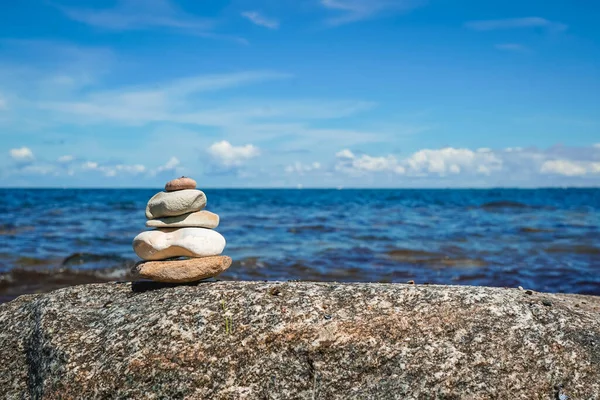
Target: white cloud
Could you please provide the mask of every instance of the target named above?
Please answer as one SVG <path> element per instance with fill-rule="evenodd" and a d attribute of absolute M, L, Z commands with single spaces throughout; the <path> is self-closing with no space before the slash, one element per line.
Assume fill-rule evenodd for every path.
<path fill-rule="evenodd" d="M 473 187 L 495 185 L 519 187 L 552 186 L 592 186 L 600 184 L 600 146 L 572 147 L 559 145 L 544 149 L 514 147 L 496 150 L 488 148 L 469 149 L 448 147 L 440 149 L 422 149 L 402 158 L 392 154 L 378 156 L 366 154 L 357 154 L 347 149 L 338 152 L 334 169 L 351 177 L 366 177 L 361 183 L 379 184 L 387 179 L 390 185 L 420 185 L 435 182 L 434 186 L 444 185 Z M 396 178 L 400 175 L 404 178 L 400 181 Z"/>
<path fill-rule="evenodd" d="M 285 171 L 285 172 L 290 173 L 296 173 L 302 175 L 305 173 L 311 172 L 313 171 L 320 170 L 322 166 L 319 162 L 314 162 L 311 164 L 303 164 L 299 162 L 294 162 L 296 163 L 286 166 Z"/>
<path fill-rule="evenodd" d="M 258 156 L 260 152 L 258 148 L 252 144 L 248 144 L 244 146 L 233 146 L 227 141 L 213 143 L 208 149 L 208 153 L 221 165 L 227 167 L 236 167 L 242 165 L 247 161 Z"/>
<path fill-rule="evenodd" d="M 164 172 L 175 172 L 180 164 L 180 160 L 176 157 L 172 157 L 163 165 L 158 167 L 150 173 L 154 175 Z"/>
<path fill-rule="evenodd" d="M 321 160 L 307 162 L 300 151 L 295 161 L 279 168 L 272 168 L 278 161 L 261 168 L 237 170 L 237 179 L 245 178 L 251 186 L 260 185 L 259 176 L 267 177 L 274 186 L 289 184 L 289 180 L 295 176 L 302 177 L 302 183 L 313 186 L 347 186 L 354 179 L 354 184 L 361 186 L 420 186 L 424 187 L 457 186 L 473 187 L 491 186 L 592 186 L 600 184 L 600 146 L 572 147 L 558 145 L 545 149 L 538 149 L 533 147 L 496 149 L 484 148 L 473 149 L 448 147 L 439 149 L 421 149 L 403 157 L 393 154 L 369 154 L 343 149 L 335 153 L 335 162 L 327 165 Z M 148 169 L 144 164 L 112 164 L 89 161 L 82 162 L 72 155 L 64 155 L 52 162 L 36 161 L 30 149 L 26 147 L 12 149 L 11 157 L 16 156 L 18 161 L 6 170 L 12 176 L 43 176 L 64 177 L 86 173 L 98 177 L 103 176 L 112 181 L 113 177 L 124 179 L 140 176 L 138 185 L 145 180 L 157 177 L 160 172 L 181 176 L 181 161 L 176 157 L 170 157 L 163 165 Z M 206 151 L 220 165 L 229 169 L 239 167 L 260 154 L 259 149 L 251 144 L 236 146 L 227 141 L 221 141 L 212 144 Z M 286 160 L 288 155 L 268 152 L 267 156 Z M 183 157 L 194 157 L 193 152 Z"/>
<path fill-rule="evenodd" d="M 574 176 L 583 176 L 589 174 L 593 174 L 600 173 L 600 162 L 582 162 L 560 159 L 555 160 L 550 160 L 546 161 L 541 165 L 540 172 L 548 174 L 554 174 L 573 177 Z"/>
<path fill-rule="evenodd" d="M 81 168 L 85 170 L 94 170 L 98 168 L 98 163 L 96 162 L 87 161 L 81 165 Z"/>
<path fill-rule="evenodd" d="M 100 165 L 99 163 L 91 161 L 87 161 L 81 165 L 81 169 L 85 170 L 89 170 L 98 171 L 102 173 L 107 177 L 114 177 L 121 173 L 132 175 L 138 175 L 144 173 L 146 170 L 146 166 L 139 164 L 129 165 L 125 164 L 107 165 Z"/>
<path fill-rule="evenodd" d="M 555 31 L 563 31 L 567 29 L 567 25 L 557 22 L 550 21 L 544 18 L 538 17 L 527 17 L 523 18 L 514 18 L 504 19 L 486 20 L 470 21 L 465 24 L 466 27 L 478 31 L 486 31 L 506 29 L 531 28 L 543 28 Z"/>
<path fill-rule="evenodd" d="M 19 162 L 26 162 L 34 160 L 34 155 L 32 151 L 27 147 L 22 147 L 20 148 L 10 149 L 9 153 L 12 159 Z"/>
<path fill-rule="evenodd" d="M 57 161 L 60 163 L 68 163 L 74 160 L 74 156 L 70 155 L 64 155 L 60 157 L 59 157 Z"/>
<path fill-rule="evenodd" d="M 8 104 L 6 99 L 0 94 L 0 111 L 6 110 L 8 108 Z"/>
<path fill-rule="evenodd" d="M 175 157 L 171 157 L 164 166 L 165 169 L 172 169 L 179 165 L 180 163 L 180 161 Z"/>
<path fill-rule="evenodd" d="M 355 157 L 355 156 L 352 151 L 351 151 L 348 149 L 344 149 L 336 153 L 336 158 L 347 159 L 354 159 Z"/>
<path fill-rule="evenodd" d="M 600 149 L 600 143 L 596 143 L 592 145 L 594 146 L 593 147 L 597 149 Z"/>
<path fill-rule="evenodd" d="M 353 168 L 360 171 L 375 172 L 388 171 L 388 170 L 396 172 L 403 172 L 403 169 L 396 170 L 397 165 L 398 167 L 398 162 L 396 158 L 392 156 L 380 157 L 375 157 L 367 155 L 362 155 L 354 159 L 352 163 Z"/>
<path fill-rule="evenodd" d="M 339 12 L 338 16 L 331 18 L 326 21 L 329 25 L 335 26 L 371 18 L 379 14 L 389 14 L 393 12 L 404 12 L 419 7 L 427 2 L 424 0 L 321 0 L 321 4 L 326 8 Z"/>
<path fill-rule="evenodd" d="M 334 169 L 354 174 L 358 173 L 389 172 L 401 175 L 413 175 L 421 176 L 432 175 L 445 176 L 449 174 L 470 173 L 487 175 L 502 168 L 502 160 L 489 149 L 483 148 L 474 151 L 467 149 L 453 148 L 449 147 L 435 150 L 425 149 L 416 152 L 404 159 L 399 159 L 393 155 L 381 156 L 373 156 L 365 154 L 357 156 L 347 149 L 341 151 L 336 154 L 338 161 Z"/>
<path fill-rule="evenodd" d="M 250 21 L 256 25 L 262 26 L 271 29 L 279 29 L 279 21 L 267 17 L 256 11 L 247 11 L 241 13 L 242 16 Z"/>
<path fill-rule="evenodd" d="M 364 154 L 358 156 L 348 149 L 344 149 L 336 153 L 337 162 L 335 166 L 335 170 L 345 172 L 354 175 L 373 172 L 393 172 L 399 174 L 403 174 L 405 171 L 404 167 L 400 165 L 396 157 L 391 155 L 383 157 L 376 157 Z"/>
<path fill-rule="evenodd" d="M 460 173 L 461 171 L 488 174 L 494 170 L 498 170 L 502 168 L 502 160 L 499 158 L 488 149 L 481 149 L 475 152 L 469 149 L 448 147 L 436 150 L 428 149 L 420 150 L 407 159 L 405 163 L 410 171 L 418 174 L 429 173 L 437 174 L 442 176 L 449 173 L 454 174 Z"/>

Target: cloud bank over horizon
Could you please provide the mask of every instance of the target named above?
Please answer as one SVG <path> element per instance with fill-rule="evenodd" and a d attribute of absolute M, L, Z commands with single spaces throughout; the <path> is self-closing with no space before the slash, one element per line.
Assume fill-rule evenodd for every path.
<path fill-rule="evenodd" d="M 372 155 L 348 149 L 342 149 L 321 162 L 317 161 L 307 164 L 296 161 L 279 169 L 263 170 L 255 177 L 254 172 L 258 167 L 255 159 L 261 155 L 261 149 L 251 144 L 235 146 L 226 141 L 212 143 L 205 150 L 206 168 L 216 167 L 221 169 L 221 174 L 237 179 L 258 178 L 257 183 L 242 186 L 271 187 L 343 187 L 345 183 L 350 187 L 435 187 L 444 182 L 444 187 L 504 187 L 593 186 L 600 177 L 600 143 L 587 148 L 577 148 L 558 146 L 546 149 L 528 148 L 509 148 L 494 150 L 487 148 L 472 149 L 460 148 L 423 149 L 404 157 L 397 155 Z M 156 183 L 155 176 L 174 177 L 186 173 L 196 178 L 203 178 L 206 173 L 185 168 L 177 157 L 171 156 L 162 165 L 124 164 L 112 163 L 108 161 L 94 161 L 65 154 L 54 161 L 36 160 L 33 151 L 26 147 L 10 149 L 10 154 L 14 161 L 10 169 L 12 175 L 22 177 L 43 177 L 58 181 L 67 177 L 79 177 L 91 187 L 100 177 L 119 179 L 136 177 L 134 187 L 148 187 Z M 218 187 L 237 187 L 225 180 Z M 270 182 L 283 182 L 276 186 Z M 588 154 L 583 160 L 580 154 Z"/>

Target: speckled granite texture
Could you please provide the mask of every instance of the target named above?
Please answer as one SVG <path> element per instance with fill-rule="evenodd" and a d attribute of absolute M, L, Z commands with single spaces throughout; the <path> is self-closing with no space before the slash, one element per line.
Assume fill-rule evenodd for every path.
<path fill-rule="evenodd" d="M 212 282 L 180 286 L 142 282 L 97 284 L 72 287 L 45 294 L 23 296 L 0 307 L 0 394 L 7 399 L 184 399 L 435 399 L 555 399 L 564 394 L 573 399 L 598 399 L 600 394 L 600 298 L 574 295 L 555 295 L 500 288 L 387 284 L 347 284 L 295 282 Z"/>

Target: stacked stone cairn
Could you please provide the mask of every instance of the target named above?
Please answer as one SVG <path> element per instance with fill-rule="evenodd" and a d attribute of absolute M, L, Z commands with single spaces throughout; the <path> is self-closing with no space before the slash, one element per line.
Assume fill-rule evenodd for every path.
<path fill-rule="evenodd" d="M 219 225 L 219 215 L 204 210 L 207 200 L 205 194 L 196 188 L 196 183 L 192 178 L 183 177 L 167 182 L 164 192 L 159 192 L 148 201 L 145 213 L 148 220 L 145 225 L 156 229 L 142 232 L 133 239 L 133 248 L 137 255 L 144 260 L 135 266 L 135 271 L 140 277 L 160 282 L 180 283 L 197 281 L 216 276 L 230 267 L 232 261 L 230 257 L 220 255 L 226 244 L 225 238 L 213 229 Z"/>

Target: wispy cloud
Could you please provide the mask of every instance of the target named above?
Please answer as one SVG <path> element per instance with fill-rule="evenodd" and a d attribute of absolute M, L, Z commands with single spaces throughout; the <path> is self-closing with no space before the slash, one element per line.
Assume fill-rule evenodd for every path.
<path fill-rule="evenodd" d="M 303 164 L 300 162 L 296 162 L 289 165 L 284 168 L 286 173 L 295 173 L 301 175 L 311 172 L 320 170 L 322 167 L 321 163 L 317 162 L 314 162 L 310 164 Z"/>
<path fill-rule="evenodd" d="M 75 160 L 75 157 L 71 155 L 65 155 L 61 156 L 56 160 L 60 163 L 69 163 Z"/>
<path fill-rule="evenodd" d="M 58 6 L 69 18 L 93 26 L 117 31 L 146 29 L 155 27 L 168 28 L 186 31 L 205 31 L 211 29 L 214 24 L 211 20 L 199 18 L 184 12 L 176 7 L 167 0 L 120 0 L 114 8 L 105 9 L 74 8 L 63 6 Z"/>
<path fill-rule="evenodd" d="M 143 165 L 139 164 L 101 164 L 97 162 L 92 161 L 88 161 L 83 163 L 78 168 L 83 171 L 92 171 L 101 172 L 104 176 L 109 177 L 114 177 L 123 174 L 138 175 L 147 172 L 147 168 Z M 74 170 L 71 171 L 75 172 Z"/>
<path fill-rule="evenodd" d="M 55 162 L 50 162 L 42 160 L 37 161 L 32 158 L 28 158 L 25 162 L 18 162 L 10 172 L 15 175 L 43 175 L 41 176 L 51 175 L 55 177 L 63 176 L 80 176 L 87 177 L 99 174 L 107 178 L 131 177 L 135 176 L 141 178 L 153 177 L 161 173 L 166 173 L 170 176 L 178 172 L 180 162 L 177 158 L 173 157 L 163 165 L 157 167 L 153 169 L 148 169 L 144 164 L 133 164 L 84 160 L 79 160 L 71 155 L 61 157 Z"/>
<path fill-rule="evenodd" d="M 260 26 L 270 29 L 279 29 L 279 21 L 275 20 L 276 19 L 269 18 L 256 11 L 247 11 L 241 13 L 242 17 L 247 19 L 254 24 Z"/>
<path fill-rule="evenodd" d="M 528 52 L 529 48 L 521 44 L 515 43 L 504 43 L 500 44 L 496 44 L 495 47 L 497 49 L 503 51 L 522 53 Z"/>
<path fill-rule="evenodd" d="M 42 97 L 46 94 L 56 96 L 68 91 L 76 90 L 97 83 L 98 79 L 107 73 L 113 65 L 114 57 L 113 51 L 107 47 L 82 46 L 71 43 L 50 40 L 12 39 L 0 39 L 0 44 L 5 55 L 0 60 L 0 80 L 3 87 L 16 92 L 23 91 L 33 93 L 38 97 Z"/>
<path fill-rule="evenodd" d="M 464 24 L 467 28 L 479 31 L 503 30 L 510 29 L 533 28 L 541 28 L 553 31 L 564 31 L 569 27 L 563 23 L 551 21 L 540 17 L 525 17 L 523 18 L 514 18 L 504 19 L 484 20 L 470 21 Z"/>
<path fill-rule="evenodd" d="M 249 136 L 256 143 L 277 142 L 281 152 L 311 148 L 317 143 L 329 146 L 337 139 L 347 146 L 396 135 L 397 127 L 373 130 L 324 127 L 327 121 L 341 120 L 371 110 L 378 104 L 358 99 L 296 98 L 284 95 L 255 97 L 252 93 L 258 90 L 248 86 L 291 79 L 291 74 L 274 71 L 246 71 L 217 74 L 206 74 L 136 85 L 113 85 L 110 90 L 102 89 L 102 81 L 95 72 L 90 79 L 94 84 L 73 85 L 72 74 L 66 74 L 60 79 L 54 79 L 58 72 L 41 70 L 33 73 L 3 76 L 0 69 L 0 83 L 15 85 L 7 87 L 22 97 L 20 107 L 11 107 L 15 112 L 14 118 L 20 125 L 34 122 L 43 126 L 29 128 L 46 130 L 63 127 L 100 125 L 120 129 L 134 129 L 141 126 L 149 126 L 154 130 L 169 123 L 168 142 L 160 138 L 153 139 L 153 143 L 163 143 L 163 147 L 172 145 L 173 130 L 184 129 L 194 131 L 186 136 L 187 143 L 197 143 L 198 130 L 220 135 L 233 143 L 246 141 Z M 68 57 L 56 66 L 58 70 L 67 70 L 74 58 Z M 97 58 L 93 57 L 81 64 L 81 72 L 86 68 L 93 72 L 94 64 L 88 62 Z M 162 147 L 147 145 L 150 152 L 162 152 Z M 74 149 L 67 147 L 64 154 L 73 154 Z M 151 161 L 142 158 L 142 164 L 149 165 Z M 245 87 L 241 98 L 237 89 Z M 189 152 L 185 146 L 177 151 Z M 121 160 L 127 160 L 127 155 L 120 155 Z M 40 91 L 40 85 L 47 87 Z M 102 151 L 115 151 L 107 148 Z"/>
<path fill-rule="evenodd" d="M 60 4 L 56 5 L 68 18 L 88 25 L 107 30 L 116 31 L 159 29 L 169 30 L 169 31 L 211 38 L 231 40 L 242 43 L 248 43 L 244 38 L 215 33 L 216 20 L 208 18 L 203 18 L 186 12 L 175 5 L 169 0 L 118 0 L 117 5 L 112 8 L 99 9 L 93 8 L 68 7 Z"/>
<path fill-rule="evenodd" d="M 405 12 L 426 4 L 426 0 L 321 0 L 322 6 L 333 11 L 339 12 L 337 16 L 327 19 L 326 24 L 334 26 L 355 22 L 366 19 L 372 18 L 383 13 L 398 12 Z"/>
<path fill-rule="evenodd" d="M 225 116 L 213 110 L 197 111 L 199 102 L 190 100 L 191 97 L 200 94 L 272 80 L 284 79 L 289 78 L 290 74 L 268 71 L 250 71 L 226 74 L 202 75 L 175 80 L 161 85 L 154 85 L 150 88 L 122 88 L 117 90 L 98 92 L 94 92 L 84 98 L 73 101 L 48 101 L 38 103 L 41 109 L 58 112 L 62 114 L 81 117 L 83 122 L 106 122 L 110 121 L 130 125 L 141 125 L 153 122 L 165 121 L 192 124 L 211 125 L 211 121 L 217 121 L 224 117 L 235 118 L 235 113 L 229 113 Z"/>

